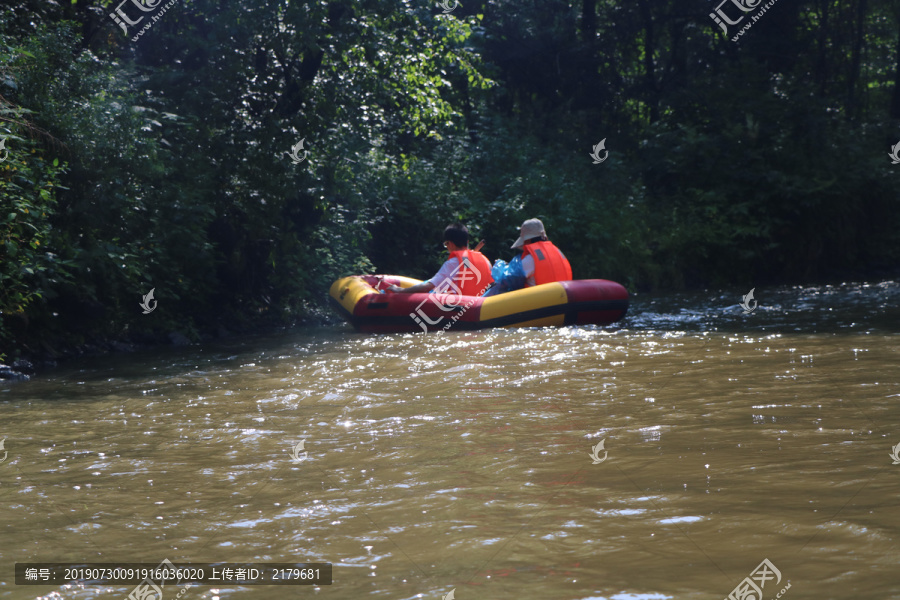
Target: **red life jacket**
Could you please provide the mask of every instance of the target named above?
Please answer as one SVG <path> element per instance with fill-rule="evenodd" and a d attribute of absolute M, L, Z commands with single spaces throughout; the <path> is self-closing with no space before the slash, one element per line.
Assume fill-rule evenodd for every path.
<path fill-rule="evenodd" d="M 493 282 L 491 271 L 491 263 L 482 253 L 469 250 L 461 250 L 450 253 L 450 258 L 456 258 L 459 262 L 459 266 L 454 275 L 453 283 L 460 291 L 461 295 L 468 296 L 477 296 L 483 293 L 486 287 Z M 455 289 L 437 289 L 438 292 L 457 293 Z M 435 288 L 443 288 L 448 287 L 439 283 Z"/>
<path fill-rule="evenodd" d="M 523 248 L 522 260 L 529 255 L 533 257 L 535 268 L 534 275 L 535 285 L 552 282 L 572 280 L 572 270 L 569 262 L 557 247 L 548 240 L 534 243 L 526 244 Z"/>

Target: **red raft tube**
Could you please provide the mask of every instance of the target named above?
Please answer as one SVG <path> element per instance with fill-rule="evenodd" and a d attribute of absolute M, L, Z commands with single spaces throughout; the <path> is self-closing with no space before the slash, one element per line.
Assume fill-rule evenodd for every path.
<path fill-rule="evenodd" d="M 329 291 L 333 306 L 357 331 L 386 333 L 449 330 L 471 330 L 496 327 L 532 327 L 592 324 L 607 325 L 625 317 L 629 303 L 627 289 L 615 282 L 597 279 L 554 282 L 487 297 L 421 293 L 403 294 L 381 291 L 390 286 L 409 287 L 421 281 L 401 276 L 347 276 L 334 282 Z"/>

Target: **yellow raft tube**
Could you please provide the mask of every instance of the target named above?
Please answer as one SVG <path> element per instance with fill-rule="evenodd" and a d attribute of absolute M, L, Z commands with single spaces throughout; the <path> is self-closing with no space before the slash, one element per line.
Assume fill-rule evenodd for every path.
<path fill-rule="evenodd" d="M 530 327 L 587 324 L 610 324 L 624 317 L 628 307 L 628 294 L 624 287 L 615 282 L 597 279 L 554 282 L 487 297 L 424 293 L 400 294 L 384 291 L 389 286 L 410 287 L 421 282 L 411 278 L 390 275 L 378 276 L 371 275 L 345 277 L 334 282 L 329 293 L 333 305 L 340 315 L 360 332 L 406 332 L 456 329 L 469 330 L 496 327 Z"/>

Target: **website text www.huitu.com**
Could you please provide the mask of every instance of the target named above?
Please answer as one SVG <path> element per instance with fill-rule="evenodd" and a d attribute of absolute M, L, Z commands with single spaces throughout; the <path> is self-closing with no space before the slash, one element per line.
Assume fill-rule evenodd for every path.
<path fill-rule="evenodd" d="M 750 19 L 730 41 L 736 42 L 740 36 L 741 36 L 753 26 L 765 13 L 770 8 L 778 1 L 776 0 L 771 0 L 762 6 L 756 14 L 751 16 Z"/>
<path fill-rule="evenodd" d="M 158 21 L 167 10 L 176 3 L 177 0 L 171 0 L 165 5 L 164 5 L 156 15 L 152 16 L 150 21 L 144 25 L 144 26 L 133 38 L 132 36 L 132 41 L 136 41 L 145 31 L 149 30 L 156 21 Z"/>
<path fill-rule="evenodd" d="M 123 0 L 109 16 L 122 30 L 127 35 L 129 35 L 129 28 L 137 26 L 144 21 L 147 17 L 146 13 L 158 10 L 155 15 L 149 17 L 149 19 L 137 33 L 131 38 L 134 42 L 154 25 L 178 0 L 171 0 L 165 5 L 160 7 L 160 3 L 164 0 L 131 0 L 132 6 L 131 8 L 132 16 L 143 15 L 133 21 L 122 7 L 127 4 L 128 0 Z M 135 8 L 139 9 L 137 13 L 133 12 Z"/>

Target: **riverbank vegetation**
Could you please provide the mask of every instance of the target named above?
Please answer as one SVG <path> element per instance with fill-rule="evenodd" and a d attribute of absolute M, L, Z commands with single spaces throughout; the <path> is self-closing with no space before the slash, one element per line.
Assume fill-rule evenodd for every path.
<path fill-rule="evenodd" d="M 134 7 L 163 7 L 159 0 L 122 4 L 101 0 L 14 0 L 0 9 L 0 132 L 7 154 L 0 166 L 0 355 L 48 353 L 98 340 L 151 341 L 174 331 L 194 339 L 205 333 L 298 321 L 322 308 L 330 282 L 342 275 L 374 271 L 429 277 L 440 263 L 440 233 L 447 221 L 465 221 L 491 258 L 509 259 L 518 224 L 537 216 L 571 261 L 576 278 L 612 278 L 635 290 L 813 281 L 853 273 L 888 272 L 900 263 L 897 169 L 887 154 L 900 139 L 899 10 L 888 0 L 777 2 L 735 42 L 713 22 L 707 2 L 574 0 L 468 1 L 446 15 L 438 4 L 391 0 L 230 1 L 178 0 L 159 14 Z M 139 24 L 124 30 L 108 16 L 119 8 Z M 147 316 L 138 303 L 153 288 L 159 305 Z M 597 165 L 588 154 L 604 139 L 607 159 Z"/>

